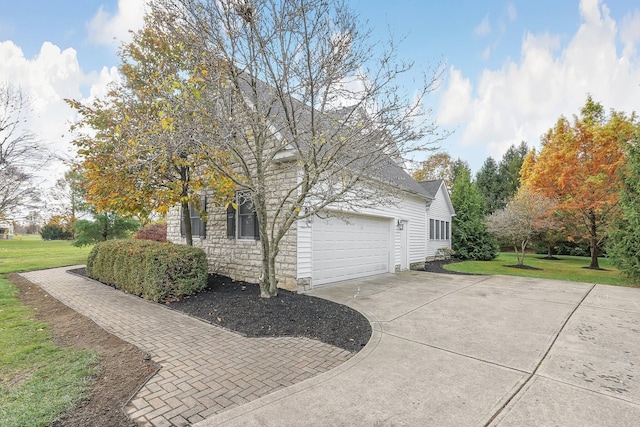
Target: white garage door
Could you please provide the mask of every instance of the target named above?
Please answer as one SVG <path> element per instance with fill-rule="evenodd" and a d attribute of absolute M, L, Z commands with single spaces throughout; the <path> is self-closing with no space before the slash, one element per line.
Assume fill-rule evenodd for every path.
<path fill-rule="evenodd" d="M 388 272 L 389 260 L 389 220 L 360 216 L 348 216 L 348 222 L 338 218 L 322 219 L 315 217 L 312 228 L 312 271 L 313 286 Z"/>

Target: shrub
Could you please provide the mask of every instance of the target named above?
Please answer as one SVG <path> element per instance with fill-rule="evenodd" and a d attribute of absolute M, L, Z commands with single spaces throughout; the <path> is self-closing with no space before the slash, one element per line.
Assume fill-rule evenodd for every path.
<path fill-rule="evenodd" d="M 155 301 L 164 301 L 198 292 L 206 287 L 208 273 L 206 255 L 202 249 L 169 243 L 163 243 L 147 240 L 110 240 L 96 245 L 89 254 L 87 262 L 87 276 L 127 292 Z"/>
<path fill-rule="evenodd" d="M 62 226 L 58 225 L 44 225 L 41 229 L 40 233 L 43 240 L 73 240 L 73 234 L 70 230 L 65 230 Z"/>
<path fill-rule="evenodd" d="M 465 260 L 493 260 L 498 254 L 498 244 L 495 236 L 488 232 L 484 217 L 485 202 L 476 185 L 470 181 L 470 170 L 464 166 L 458 168 L 457 174 L 451 194 L 451 201 L 457 215 L 452 218 L 452 248 L 458 258 Z"/>
<path fill-rule="evenodd" d="M 154 223 L 147 225 L 136 233 L 135 239 L 144 240 L 151 240 L 161 242 L 167 242 L 167 223 Z"/>

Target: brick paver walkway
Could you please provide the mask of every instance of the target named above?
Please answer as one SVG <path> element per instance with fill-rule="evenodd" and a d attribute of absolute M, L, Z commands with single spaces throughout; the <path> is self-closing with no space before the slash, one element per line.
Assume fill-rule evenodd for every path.
<path fill-rule="evenodd" d="M 183 426 L 200 421 L 207 417 L 258 398 L 272 392 L 326 371 L 346 361 L 352 354 L 336 347 L 305 338 L 247 338 L 182 314 L 81 277 L 67 273 L 68 267 L 26 273 L 22 275 L 74 310 L 88 317 L 106 330 L 137 346 L 150 354 L 153 360 L 161 365 L 161 369 L 129 403 L 125 409 L 128 415 L 139 425 L 168 426 Z"/>

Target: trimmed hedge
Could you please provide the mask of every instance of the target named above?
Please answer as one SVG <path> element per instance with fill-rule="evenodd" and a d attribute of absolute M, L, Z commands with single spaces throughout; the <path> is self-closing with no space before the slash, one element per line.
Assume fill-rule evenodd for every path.
<path fill-rule="evenodd" d="M 169 243 L 163 243 L 146 240 L 110 240 L 96 244 L 88 256 L 86 272 L 89 277 L 127 292 L 155 301 L 164 301 L 198 292 L 206 287 L 208 272 L 206 256 L 202 249 Z"/>

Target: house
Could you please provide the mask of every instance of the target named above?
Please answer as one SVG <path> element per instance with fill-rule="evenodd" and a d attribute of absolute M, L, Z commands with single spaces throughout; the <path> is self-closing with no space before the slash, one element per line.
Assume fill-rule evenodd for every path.
<path fill-rule="evenodd" d="M 398 200 L 396 204 L 364 209 L 358 212 L 328 208 L 325 215 L 299 220 L 284 237 L 276 266 L 280 287 L 291 290 L 307 289 L 339 281 L 385 273 L 392 273 L 420 265 L 428 258 L 434 257 L 438 249 L 451 246 L 451 219 L 454 213 L 447 189 L 442 180 L 417 183 L 398 165 L 390 165 L 388 173 L 397 183 Z M 203 223 L 198 212 L 193 209 L 191 216 L 194 245 L 203 248 L 208 255 L 210 271 L 226 275 L 237 280 L 257 283 L 261 268 L 261 247 L 257 234 L 256 219 L 249 203 L 240 203 L 237 210 L 230 207 L 219 206 L 205 197 L 203 201 L 209 219 Z M 185 244 L 179 208 L 174 208 L 168 215 L 168 241 Z M 286 181 L 295 178 L 284 173 L 278 179 L 282 188 L 286 188 Z"/>
<path fill-rule="evenodd" d="M 14 235 L 14 229 L 12 224 L 8 222 L 0 222 L 0 240 L 8 240 L 13 239 Z"/>
<path fill-rule="evenodd" d="M 307 289 L 339 281 L 409 269 L 413 265 L 420 265 L 440 248 L 450 245 L 452 207 L 443 182 L 418 184 L 401 166 L 398 152 L 370 149 L 377 144 L 360 126 L 369 119 L 353 107 L 325 114 L 316 124 L 327 138 L 322 140 L 340 141 L 358 139 L 363 149 L 339 151 L 340 144 L 326 145 L 309 145 L 309 129 L 303 126 L 292 129 L 283 118 L 287 115 L 282 101 L 274 89 L 258 81 L 248 83 L 243 80 L 238 84 L 243 96 L 221 98 L 242 101 L 246 96 L 247 114 L 264 110 L 263 132 L 269 133 L 274 150 L 261 157 L 271 159 L 270 167 L 264 175 L 267 181 L 262 189 L 266 208 L 274 214 L 291 200 L 291 188 L 298 188 L 304 174 L 297 155 L 313 153 L 335 161 L 323 184 L 314 184 L 319 198 L 333 189 L 341 187 L 354 170 L 365 171 L 361 187 L 352 187 L 351 199 L 368 200 L 372 203 L 350 203 L 334 199 L 329 204 L 316 203 L 321 208 L 310 210 L 318 213 L 298 219 L 288 230 L 280 241 L 275 267 L 279 287 L 290 290 Z M 203 223 L 200 213 L 191 206 L 189 213 L 194 245 L 204 249 L 208 258 L 210 271 L 226 275 L 234 279 L 257 283 L 261 274 L 262 250 L 258 229 L 258 221 L 251 199 L 241 192 L 236 193 L 235 202 L 222 206 L 204 192 L 201 204 L 206 212 L 207 221 Z M 176 243 L 185 243 L 180 207 L 174 207 L 167 215 L 167 240 Z M 311 116 L 311 108 L 294 99 L 287 99 L 287 105 L 295 110 L 298 116 Z M 314 203 L 315 197 L 312 193 L 304 203 Z M 347 123 L 346 127 L 333 127 L 335 122 Z M 305 204 L 297 206 L 302 217 Z M 311 118 L 306 117 L 300 121 L 306 124 Z M 245 167 L 252 162 L 243 162 Z M 429 228 L 432 219 L 433 231 Z"/>
<path fill-rule="evenodd" d="M 426 219 L 428 226 L 428 234 L 426 255 L 426 259 L 432 259 L 439 255 L 442 249 L 451 249 L 451 219 L 455 214 L 454 208 L 450 199 L 449 193 L 443 180 L 432 180 L 419 183 L 424 189 L 430 199 L 427 203 L 427 208 Z"/>

